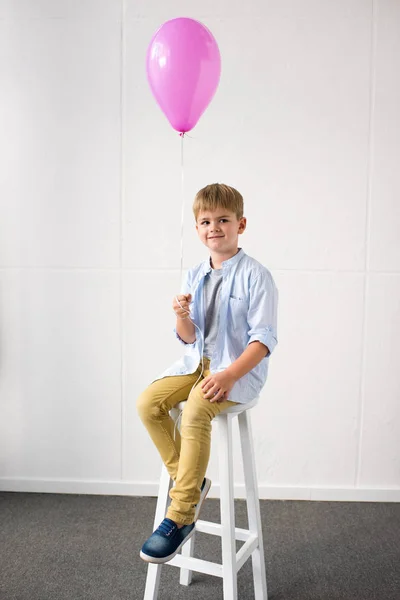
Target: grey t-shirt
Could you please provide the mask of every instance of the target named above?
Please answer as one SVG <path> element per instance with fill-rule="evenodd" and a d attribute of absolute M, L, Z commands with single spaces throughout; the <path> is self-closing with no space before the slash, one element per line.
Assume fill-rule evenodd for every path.
<path fill-rule="evenodd" d="M 205 325 L 204 342 L 204 348 L 203 353 L 207 358 L 211 358 L 214 348 L 217 335 L 219 319 L 219 299 L 222 280 L 222 269 L 212 269 L 206 276 L 204 286 Z"/>

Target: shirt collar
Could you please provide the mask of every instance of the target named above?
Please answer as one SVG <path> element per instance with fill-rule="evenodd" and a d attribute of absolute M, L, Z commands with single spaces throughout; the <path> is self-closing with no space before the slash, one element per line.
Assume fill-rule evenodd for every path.
<path fill-rule="evenodd" d="M 242 248 L 241 247 L 237 253 L 234 256 L 227 260 L 222 262 L 222 268 L 225 272 L 228 270 L 239 262 L 245 254 Z M 203 275 L 205 275 L 211 271 L 212 269 L 210 262 L 211 261 L 210 256 L 203 264 Z"/>

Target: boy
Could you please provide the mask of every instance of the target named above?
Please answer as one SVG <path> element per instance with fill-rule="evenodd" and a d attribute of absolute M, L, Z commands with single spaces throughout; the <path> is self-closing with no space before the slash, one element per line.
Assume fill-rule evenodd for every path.
<path fill-rule="evenodd" d="M 175 334 L 185 348 L 185 355 L 167 370 L 142 393 L 137 402 L 138 412 L 158 450 L 171 477 L 175 483 L 170 492 L 171 502 L 164 520 L 143 546 L 140 555 L 145 561 L 159 563 L 170 561 L 194 532 L 195 523 L 211 483 L 205 476 L 210 454 L 211 421 L 220 412 L 237 403 L 247 403 L 258 396 L 267 378 L 269 356 L 277 343 L 276 327 L 278 292 L 270 273 L 265 267 L 238 248 L 238 237 L 245 231 L 247 222 L 243 214 L 243 197 L 234 188 L 221 184 L 212 184 L 197 192 L 193 206 L 197 233 L 210 252 L 210 258 L 189 270 L 182 292 L 173 301 L 172 307 L 177 317 Z M 183 400 L 187 400 L 183 412 L 180 434 L 169 414 L 169 410 Z"/>

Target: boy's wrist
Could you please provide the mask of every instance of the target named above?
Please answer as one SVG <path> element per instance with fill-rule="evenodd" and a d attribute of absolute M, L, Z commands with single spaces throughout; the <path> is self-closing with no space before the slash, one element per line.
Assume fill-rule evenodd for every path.
<path fill-rule="evenodd" d="M 225 369 L 225 373 L 235 382 L 239 380 L 240 378 L 237 373 L 233 365 L 231 365 Z"/>

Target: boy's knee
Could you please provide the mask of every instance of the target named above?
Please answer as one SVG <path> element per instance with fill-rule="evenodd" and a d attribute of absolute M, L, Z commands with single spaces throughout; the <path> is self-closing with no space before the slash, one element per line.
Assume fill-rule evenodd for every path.
<path fill-rule="evenodd" d="M 151 394 L 146 390 L 138 398 L 136 404 L 137 411 L 143 422 L 149 419 L 156 418 L 160 416 L 160 409 L 155 402 Z"/>
<path fill-rule="evenodd" d="M 136 408 L 139 415 L 142 419 L 143 415 L 147 412 L 148 401 L 147 403 L 147 398 L 146 394 L 142 393 L 137 399 L 136 404 Z"/>

